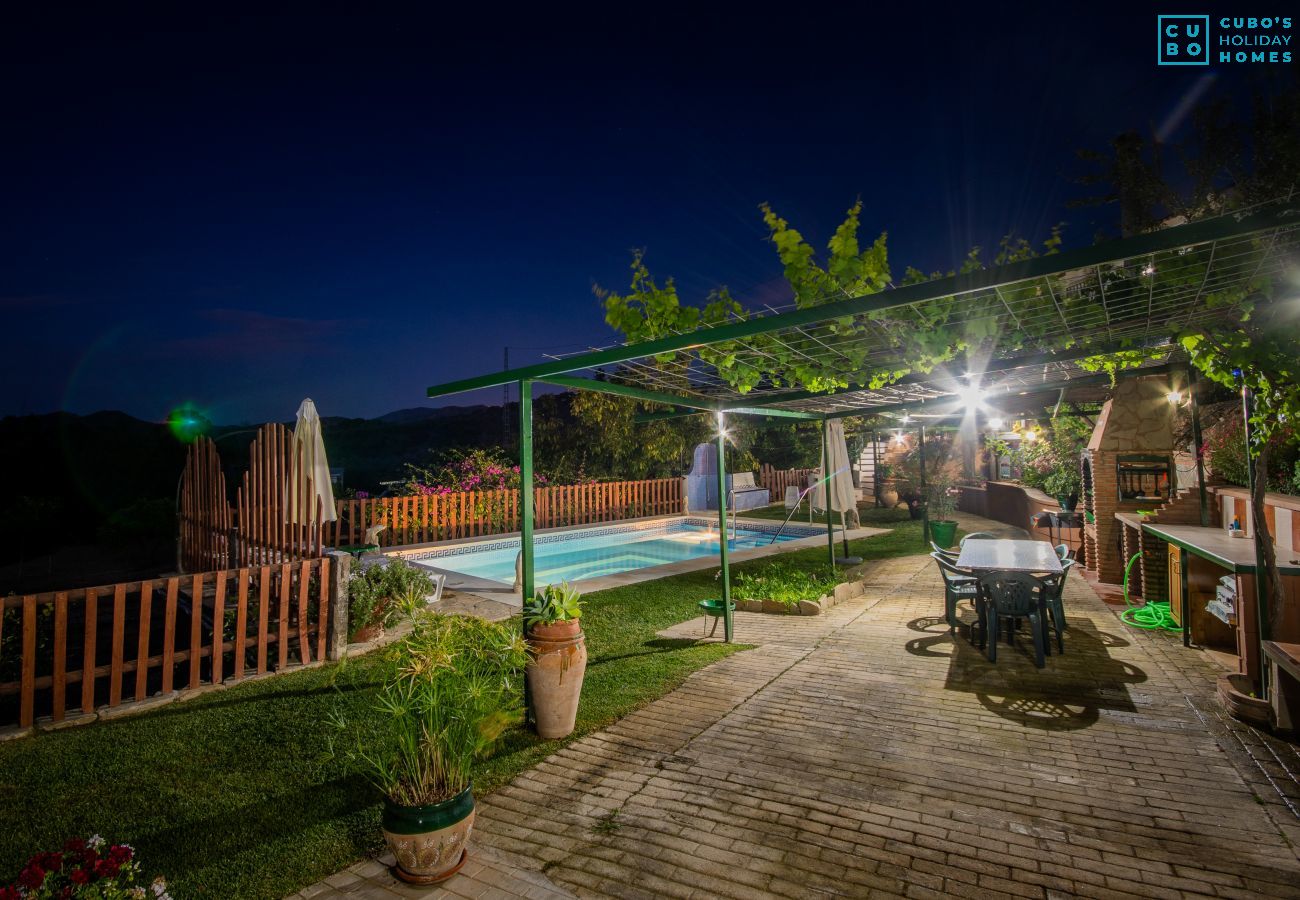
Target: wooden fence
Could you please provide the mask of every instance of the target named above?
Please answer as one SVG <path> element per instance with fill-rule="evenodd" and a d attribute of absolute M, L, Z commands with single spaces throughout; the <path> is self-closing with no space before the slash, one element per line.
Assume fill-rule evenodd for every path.
<path fill-rule="evenodd" d="M 0 605 L 0 723 L 31 726 L 39 715 L 62 721 L 70 709 L 88 713 L 128 701 L 242 678 L 324 659 L 331 616 L 329 597 L 330 559 L 323 558 L 162 578 L 44 594 L 5 597 Z"/>
<path fill-rule="evenodd" d="M 778 470 L 768 464 L 761 464 L 758 482 L 761 487 L 769 488 L 770 494 L 770 502 L 775 503 L 783 502 L 787 488 L 793 486 L 802 490 L 808 486 L 810 476 L 818 470 L 809 468 Z"/>
<path fill-rule="evenodd" d="M 214 441 L 201 437 L 189 449 L 180 492 L 180 563 L 186 571 L 211 571 L 237 566 L 260 565 L 319 558 L 323 551 L 322 510 L 300 446 L 294 443 L 291 431 L 279 422 L 261 426 L 250 446 L 250 461 L 231 507 L 221 462 Z"/>
<path fill-rule="evenodd" d="M 333 523 L 326 523 L 326 538 L 336 547 L 363 543 L 367 528 L 376 525 L 386 526 L 377 538 L 381 546 L 396 546 L 511 532 L 520 530 L 519 490 L 518 489 L 337 501 L 338 519 Z M 681 478 L 540 487 L 534 491 L 534 522 L 537 529 L 598 523 L 648 516 L 682 514 L 683 506 Z"/>

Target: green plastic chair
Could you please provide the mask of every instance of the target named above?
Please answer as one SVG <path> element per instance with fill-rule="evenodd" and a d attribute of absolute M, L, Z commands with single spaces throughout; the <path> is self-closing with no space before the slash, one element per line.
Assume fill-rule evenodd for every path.
<path fill-rule="evenodd" d="M 990 662 L 996 662 L 1000 619 L 1006 618 L 1014 622 L 1021 619 L 1029 619 L 1034 647 L 1035 666 L 1042 669 L 1045 664 L 1046 639 L 1044 614 L 1049 587 L 1042 579 L 1021 572 L 994 572 L 979 576 L 979 588 L 982 594 L 988 639 L 987 654 Z"/>
<path fill-rule="evenodd" d="M 932 556 L 939 568 L 944 581 L 945 599 L 945 618 L 952 633 L 957 626 L 956 607 L 959 601 L 967 601 L 976 606 L 978 599 L 978 583 L 973 573 L 956 566 L 953 561 L 936 551 Z"/>
<path fill-rule="evenodd" d="M 1062 560 L 1062 572 L 1060 576 L 1053 576 L 1043 579 L 1048 584 L 1047 607 L 1051 623 L 1056 633 L 1058 652 L 1063 653 L 1063 632 L 1068 629 L 1063 606 L 1063 587 L 1069 572 L 1075 565 L 1075 560 L 1066 559 Z"/>

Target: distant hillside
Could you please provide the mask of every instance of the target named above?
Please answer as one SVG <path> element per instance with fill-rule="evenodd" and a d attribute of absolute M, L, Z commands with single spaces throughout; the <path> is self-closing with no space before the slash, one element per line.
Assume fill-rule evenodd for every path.
<path fill-rule="evenodd" d="M 476 413 L 488 409 L 494 409 L 496 415 L 500 415 L 499 408 L 482 405 L 456 406 L 436 408 L 422 407 L 414 407 L 396 410 L 377 417 L 374 421 L 384 422 L 394 424 L 403 424 L 447 418 L 452 418 L 467 414 Z"/>

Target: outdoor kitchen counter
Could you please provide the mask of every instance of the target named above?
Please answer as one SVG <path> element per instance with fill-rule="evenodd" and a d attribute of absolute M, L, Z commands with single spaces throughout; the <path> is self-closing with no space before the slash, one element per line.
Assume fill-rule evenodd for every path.
<path fill-rule="evenodd" d="M 1256 572 L 1255 544 L 1252 539 L 1233 538 L 1222 528 L 1181 525 L 1164 525 L 1139 521 L 1138 527 L 1171 544 L 1238 574 Z M 1300 560 L 1295 552 L 1278 548 L 1275 543 L 1274 547 L 1280 571 L 1284 574 L 1300 575 Z M 1138 517 L 1120 513 L 1115 516 L 1129 524 L 1128 519 Z"/>

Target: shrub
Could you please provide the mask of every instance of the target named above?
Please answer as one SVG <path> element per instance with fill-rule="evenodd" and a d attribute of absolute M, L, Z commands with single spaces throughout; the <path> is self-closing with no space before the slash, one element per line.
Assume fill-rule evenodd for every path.
<path fill-rule="evenodd" d="M 424 598 L 434 590 L 433 578 L 425 571 L 401 560 L 392 560 L 368 566 L 351 575 L 348 585 L 349 605 L 349 639 L 364 628 L 381 625 L 385 627 L 391 626 L 402 613 L 412 613 L 423 604 Z"/>
<path fill-rule="evenodd" d="M 336 714 L 334 724 L 344 733 L 356 736 L 356 743 L 347 753 L 392 803 L 405 806 L 423 806 L 451 799 L 469 787 L 472 763 L 491 749 L 508 726 L 520 720 L 522 709 L 522 676 L 528 658 L 526 644 L 516 628 L 467 616 L 445 616 L 426 611 L 416 614 L 413 633 L 390 647 L 385 655 L 394 668 L 380 691 L 371 725 L 360 732 Z"/>
<path fill-rule="evenodd" d="M 839 582 L 837 578 L 824 572 L 811 572 L 799 569 L 787 563 L 778 562 L 753 572 L 742 570 L 735 573 L 733 591 L 736 597 L 743 600 L 772 600 L 794 606 L 801 600 L 814 600 L 832 591 Z"/>
<path fill-rule="evenodd" d="M 164 880 L 158 877 L 150 883 L 142 881 L 141 869 L 131 846 L 124 844 L 110 845 L 96 834 L 87 840 L 75 839 L 67 841 L 62 850 L 38 853 L 29 860 L 14 883 L 6 887 L 0 887 L 0 900 L 44 900 L 48 898 L 78 898 L 107 900 L 171 900 Z"/>

